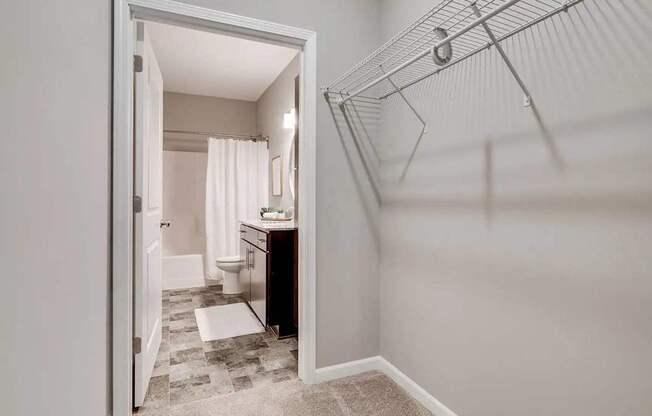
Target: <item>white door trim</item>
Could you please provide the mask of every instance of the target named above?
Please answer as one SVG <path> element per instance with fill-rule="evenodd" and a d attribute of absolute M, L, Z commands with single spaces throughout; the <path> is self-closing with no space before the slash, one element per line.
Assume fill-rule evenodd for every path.
<path fill-rule="evenodd" d="M 132 308 L 133 248 L 133 212 L 132 208 L 133 188 L 133 132 L 132 101 L 134 37 L 131 21 L 132 17 L 161 21 L 192 27 L 228 33 L 301 48 L 303 52 L 301 62 L 299 174 L 299 204 L 301 211 L 299 219 L 299 312 L 301 329 L 299 336 L 299 377 L 306 383 L 314 383 L 316 368 L 316 117 L 317 94 L 316 71 L 316 32 L 167 0 L 114 0 L 113 86 L 112 243 L 112 410 L 113 416 L 129 416 L 132 411 L 132 360 L 133 312 Z"/>

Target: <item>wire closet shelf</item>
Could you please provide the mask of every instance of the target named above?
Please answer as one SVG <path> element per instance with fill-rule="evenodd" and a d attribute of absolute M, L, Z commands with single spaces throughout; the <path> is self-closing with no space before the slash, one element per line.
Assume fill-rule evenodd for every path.
<path fill-rule="evenodd" d="M 325 93 L 335 96 L 336 104 L 342 104 L 358 96 L 362 99 L 384 99 L 450 67 L 534 25 L 583 1 L 579 0 L 444 0 L 363 60 L 324 89 Z"/>
<path fill-rule="evenodd" d="M 428 130 L 426 120 L 403 91 L 426 79 L 448 69 L 482 51 L 493 47 L 502 59 L 506 67 L 523 93 L 525 106 L 529 107 L 541 134 L 548 143 L 551 138 L 527 86 L 501 45 L 503 41 L 534 25 L 583 2 L 583 0 L 443 0 L 424 15 L 395 36 L 323 90 L 324 97 L 329 105 L 341 136 L 340 121 L 345 125 L 353 140 L 376 198 L 381 201 L 378 183 L 378 156 L 371 158 L 375 151 L 367 126 L 370 118 L 377 126 L 378 115 L 365 119 L 360 113 L 378 113 L 383 101 L 396 95 L 416 117 L 421 125 L 421 129 L 400 176 L 400 181 L 404 180 L 419 145 Z M 558 155 L 551 150 L 553 159 L 558 160 Z M 339 116 L 334 112 L 335 108 L 339 108 Z"/>

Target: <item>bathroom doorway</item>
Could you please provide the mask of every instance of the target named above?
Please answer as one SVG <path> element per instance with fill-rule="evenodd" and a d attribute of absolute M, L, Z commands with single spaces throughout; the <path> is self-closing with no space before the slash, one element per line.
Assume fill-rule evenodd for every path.
<path fill-rule="evenodd" d="M 292 140 L 296 129 L 295 80 L 300 71 L 299 49 L 141 19 L 136 24 L 136 48 L 141 66 L 135 72 L 135 102 L 134 191 L 142 198 L 141 209 L 134 214 L 134 330 L 138 349 L 134 355 L 134 414 L 140 414 L 298 378 L 298 326 L 288 318 L 298 314 L 293 301 L 299 294 L 296 276 L 297 228 L 294 221 L 293 172 L 288 162 L 294 161 Z"/>
<path fill-rule="evenodd" d="M 178 4 L 177 14 L 168 9 L 163 13 L 155 5 L 134 7 L 126 0 L 116 5 L 116 60 L 114 140 L 114 403 L 117 414 L 136 414 L 167 405 L 171 406 L 299 377 L 309 383 L 314 372 L 314 93 L 306 94 L 314 85 L 314 32 L 284 27 L 250 19 L 234 16 Z M 232 52 L 247 50 L 243 43 L 257 43 L 264 58 L 273 50 L 291 50 L 278 73 L 266 74 L 271 81 L 247 100 L 234 96 L 232 77 L 217 93 L 198 89 L 203 73 L 185 63 L 186 81 L 172 70 L 178 57 L 199 44 L 196 38 L 182 45 L 184 35 L 219 38 Z M 253 252 L 240 252 L 244 226 L 256 231 L 256 236 L 245 241 L 277 261 L 266 260 L 268 266 L 286 272 L 288 281 L 270 289 L 271 280 L 263 281 L 268 291 L 275 290 L 277 303 L 260 314 L 260 298 L 246 297 L 255 292 Z M 271 160 L 281 158 L 281 177 L 286 194 L 268 193 L 274 173 Z M 132 196 L 126 185 L 131 166 Z M 208 28 L 205 19 L 193 21 L 203 14 L 213 22 Z M 286 294 L 286 305 L 278 302 L 280 292 Z M 124 228 L 133 217 L 132 235 Z M 128 210 L 119 202 L 134 199 Z M 130 50 L 134 50 L 134 68 L 129 64 Z M 250 327 L 237 320 L 248 315 Z M 239 212 L 224 222 L 225 212 Z M 286 258 L 290 266 L 279 264 L 279 258 Z M 305 207 L 299 220 L 297 206 Z M 211 255 L 210 243 L 218 249 Z M 299 102 L 306 110 L 299 114 Z M 226 177 L 233 183 L 224 186 Z M 161 391 L 169 392 L 162 400 Z"/>

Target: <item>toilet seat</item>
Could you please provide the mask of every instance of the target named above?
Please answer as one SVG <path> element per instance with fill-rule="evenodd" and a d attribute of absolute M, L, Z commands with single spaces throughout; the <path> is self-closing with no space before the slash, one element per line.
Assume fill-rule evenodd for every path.
<path fill-rule="evenodd" d="M 223 257 L 218 257 L 216 260 L 217 263 L 237 263 L 241 261 L 240 257 L 238 256 L 227 256 Z"/>

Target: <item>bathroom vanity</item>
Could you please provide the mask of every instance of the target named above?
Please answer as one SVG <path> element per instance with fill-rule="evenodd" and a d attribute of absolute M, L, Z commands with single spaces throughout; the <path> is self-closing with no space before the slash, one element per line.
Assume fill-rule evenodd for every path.
<path fill-rule="evenodd" d="M 278 337 L 284 337 L 293 336 L 297 334 L 297 252 L 297 230 L 293 223 L 269 223 L 258 221 L 240 223 L 240 253 L 242 265 L 239 276 L 242 294 L 244 298 L 263 325 L 273 330 Z"/>

